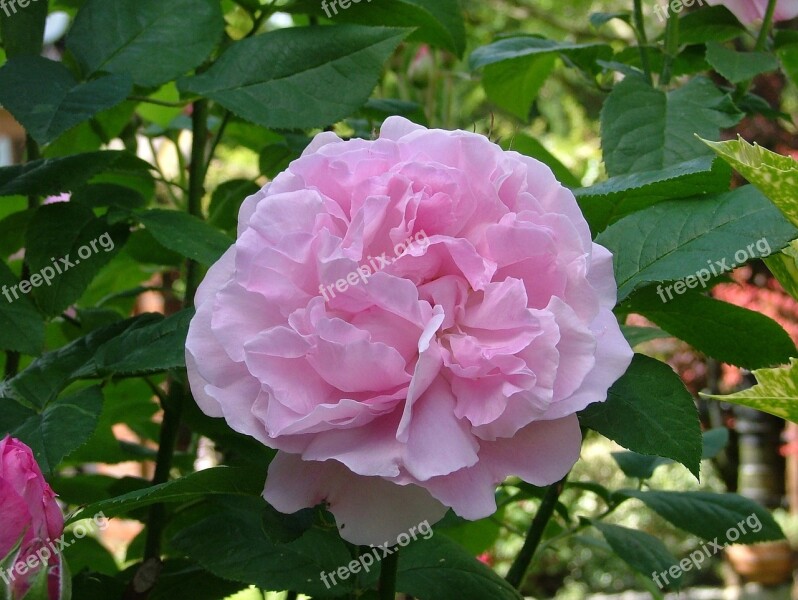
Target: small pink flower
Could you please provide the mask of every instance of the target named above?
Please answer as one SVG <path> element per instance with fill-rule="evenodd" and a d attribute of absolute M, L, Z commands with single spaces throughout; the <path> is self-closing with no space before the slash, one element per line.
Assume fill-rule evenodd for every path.
<path fill-rule="evenodd" d="M 383 544 L 423 521 L 437 522 L 449 507 L 466 519 L 479 519 L 495 512 L 494 486 L 512 473 L 535 485 L 551 484 L 563 477 L 579 457 L 581 437 L 576 411 L 606 399 L 607 388 L 624 373 L 633 355 L 611 311 L 617 299 L 610 252 L 592 242 L 589 230 L 572 194 L 558 183 L 549 168 L 532 158 L 503 150 L 482 136 L 462 131 L 428 130 L 396 116 L 385 121 L 379 139 L 343 141 L 330 132 L 318 135 L 299 160 L 241 206 L 238 242 L 211 268 L 196 297 L 197 311 L 187 339 L 187 363 L 192 390 L 201 409 L 279 451 L 269 469 L 264 498 L 285 514 L 326 501 L 344 538 L 357 544 Z M 361 284 L 340 286 L 376 259 L 382 267 Z"/>
<path fill-rule="evenodd" d="M 64 202 L 69 202 L 71 198 L 71 192 L 67 192 L 56 195 L 49 196 L 44 199 L 42 203 L 43 205 L 47 205 L 55 203 Z"/>
<path fill-rule="evenodd" d="M 39 566 L 21 574 L 16 571 L 0 582 L 0 588 L 9 584 L 13 600 L 24 597 L 32 580 L 42 568 L 51 569 L 50 594 L 51 600 L 58 600 L 59 556 L 53 556 L 49 542 L 54 542 L 63 534 L 64 522 L 62 513 L 55 499 L 55 494 L 45 480 L 30 448 L 18 440 L 8 436 L 0 441 L 0 530 L 0 561 L 10 556 L 17 549 L 8 565 L 15 566 L 42 551 L 39 556 L 49 559 L 45 567 Z"/>
<path fill-rule="evenodd" d="M 729 10 L 744 24 L 749 25 L 764 19 L 765 14 L 768 4 L 768 0 L 706 0 L 709 5 L 723 5 Z M 778 0 L 773 17 L 774 22 L 789 20 L 798 16 L 798 0 Z"/>

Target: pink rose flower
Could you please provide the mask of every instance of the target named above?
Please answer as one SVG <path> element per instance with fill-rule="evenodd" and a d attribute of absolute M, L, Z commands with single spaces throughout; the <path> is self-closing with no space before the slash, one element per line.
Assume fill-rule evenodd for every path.
<path fill-rule="evenodd" d="M 768 4 L 768 0 L 706 0 L 709 5 L 723 5 L 736 16 L 741 23 L 748 25 L 764 19 L 765 14 Z M 792 19 L 798 16 L 798 0 L 778 0 L 774 11 L 773 22 L 783 21 Z"/>
<path fill-rule="evenodd" d="M 63 515 L 55 499 L 55 494 L 45 480 L 30 448 L 18 440 L 7 436 L 0 443 L 0 543 L 0 562 L 11 556 L 6 568 L 14 567 L 32 557 L 40 557 L 46 561 L 48 569 L 52 568 L 49 574 L 50 599 L 55 600 L 59 597 L 59 570 L 60 558 L 52 553 L 48 542 L 54 542 L 62 535 L 64 527 Z M 38 565 L 24 573 L 14 570 L 10 573 L 5 570 L 0 577 L 0 591 L 5 586 L 10 589 L 12 600 L 22 598 L 41 569 L 41 560 Z"/>
<path fill-rule="evenodd" d="M 379 140 L 341 140 L 332 133 L 321 133 L 287 170 L 241 206 L 238 242 L 210 270 L 196 297 L 197 312 L 186 340 L 188 373 L 197 403 L 208 415 L 225 418 L 231 427 L 279 451 L 269 468 L 264 497 L 277 509 L 288 514 L 324 501 L 335 516 L 342 536 L 355 544 L 395 543 L 396 536 L 423 521 L 438 521 L 449 507 L 468 520 L 485 517 L 495 512 L 494 487 L 510 474 L 540 486 L 562 479 L 580 455 L 581 434 L 575 412 L 606 398 L 607 388 L 625 372 L 633 355 L 611 311 L 617 299 L 610 252 L 594 243 L 572 193 L 559 184 L 548 167 L 534 159 L 502 149 L 480 135 L 459 131 L 428 130 L 396 116 L 385 121 Z"/>

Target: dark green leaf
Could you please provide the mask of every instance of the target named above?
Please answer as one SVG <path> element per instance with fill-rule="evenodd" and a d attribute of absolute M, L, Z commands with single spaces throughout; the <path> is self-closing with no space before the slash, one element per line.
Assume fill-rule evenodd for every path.
<path fill-rule="evenodd" d="M 133 87 L 128 75 L 109 75 L 88 82 L 78 83 L 67 68 L 60 63 L 40 57 L 22 56 L 11 60 L 0 68 L 0 102 L 26 129 L 38 143 L 45 144 L 55 139 L 62 133 L 125 100 Z"/>
<path fill-rule="evenodd" d="M 784 539 L 784 534 L 769 512 L 754 501 L 732 493 L 652 491 L 632 490 L 627 489 L 616 492 L 621 496 L 639 499 L 672 524 L 705 540 L 715 540 L 720 544 L 725 546 L 727 542 L 749 544 L 759 542 Z M 734 540 L 735 535 L 734 530 L 739 538 Z"/>
<path fill-rule="evenodd" d="M 679 561 L 670 553 L 660 539 L 644 532 L 594 520 L 590 523 L 599 530 L 614 552 L 623 560 L 638 572 L 648 577 L 655 573 L 661 573 Z M 678 579 L 672 583 L 678 584 Z"/>
<path fill-rule="evenodd" d="M 150 165 L 130 153 L 121 151 L 102 151 L 57 158 L 36 160 L 25 164 L 0 168 L 0 196 L 25 195 L 47 196 L 57 194 L 77 188 L 97 175 L 130 175 L 135 174 L 138 178 L 147 179 L 152 183 L 152 178 L 149 173 Z"/>
<path fill-rule="evenodd" d="M 604 159 L 608 173 L 612 177 L 629 173 L 658 170 L 711 154 L 696 136 L 716 140 L 721 128 L 730 127 L 739 121 L 740 115 L 728 96 L 719 91 L 713 82 L 703 77 L 696 77 L 683 86 L 667 93 L 652 87 L 644 81 L 633 77 L 628 77 L 614 87 L 601 112 L 601 134 Z"/>
<path fill-rule="evenodd" d="M 12 408 L 8 399 L 0 400 L 5 406 L 6 410 L 0 411 L 0 431 L 7 433 L 27 444 L 33 450 L 36 460 L 44 472 L 52 472 L 64 458 L 87 441 L 96 428 L 103 402 L 103 396 L 99 387 L 91 387 L 59 399 L 51 403 L 40 413 L 25 408 L 20 405 Z"/>
<path fill-rule="evenodd" d="M 747 32 L 733 14 L 723 6 L 705 6 L 698 10 L 689 12 L 680 17 L 679 38 L 680 43 L 688 45 L 705 43 L 709 41 L 724 42 L 735 38 Z"/>
<path fill-rule="evenodd" d="M 655 327 L 635 327 L 622 325 L 621 330 L 624 336 L 629 343 L 631 347 L 656 339 L 671 337 L 668 333 L 661 330 Z"/>
<path fill-rule="evenodd" d="M 596 237 L 596 242 L 612 250 L 618 290 L 619 302 L 628 297 L 634 290 L 654 282 L 674 281 L 685 278 L 675 289 L 684 292 L 688 283 L 691 289 L 705 288 L 708 282 L 719 275 L 758 257 L 767 256 L 784 247 L 798 235 L 798 231 L 754 186 L 744 186 L 727 193 L 700 199 L 684 199 L 663 202 L 630 215 L 613 224 Z"/>
<path fill-rule="evenodd" d="M 26 236 L 26 258 L 32 274 L 27 286 L 34 285 L 33 294 L 38 304 L 46 314 L 53 315 L 58 314 L 79 298 L 102 267 L 106 265 L 125 242 L 128 234 L 127 227 L 121 225 L 111 227 L 102 219 L 96 218 L 91 210 L 83 206 L 69 202 L 42 206 L 32 218 Z M 20 285 L 21 292 L 26 283 Z"/>
<path fill-rule="evenodd" d="M 630 311 L 642 314 L 672 335 L 690 344 L 700 351 L 720 361 L 750 369 L 772 366 L 785 363 L 797 352 L 789 336 L 780 325 L 763 314 L 710 298 L 694 292 L 676 296 L 665 304 L 655 292 L 653 286 L 634 295 L 628 306 Z"/>
<path fill-rule="evenodd" d="M 154 209 L 137 213 L 136 217 L 147 229 L 157 241 L 165 247 L 186 257 L 195 260 L 201 264 L 209 266 L 216 262 L 228 249 L 233 244 L 233 240 L 220 231 L 197 218 L 182 212 L 162 209 Z"/>
<path fill-rule="evenodd" d="M 651 478 L 656 468 L 663 465 L 673 463 L 670 459 L 663 458 L 658 456 L 644 455 L 634 452 L 627 451 L 623 452 L 613 452 L 611 455 L 626 476 L 641 479 L 647 479 Z"/>
<path fill-rule="evenodd" d="M 614 177 L 587 188 L 578 189 L 574 191 L 581 209 L 593 232 L 597 234 L 621 218 L 665 200 L 699 196 L 724 192 L 728 190 L 731 178 L 731 170 L 724 162 L 710 157 L 703 157 L 655 171 L 634 173 Z"/>
<path fill-rule="evenodd" d="M 603 44 L 577 44 L 566 42 L 557 42 L 533 36 L 521 36 L 502 39 L 489 45 L 478 48 L 471 54 L 469 61 L 471 69 L 476 69 L 509 60 L 518 69 L 524 69 L 533 64 L 536 58 L 543 55 L 551 54 L 560 55 L 584 69 L 593 72 L 600 71 L 596 60 L 608 60 L 612 55 L 612 50 L 610 46 Z"/>
<path fill-rule="evenodd" d="M 772 54 L 764 52 L 741 52 L 728 48 L 716 42 L 707 42 L 706 59 L 719 74 L 732 83 L 739 83 L 751 79 L 757 75 L 778 69 L 778 62 Z"/>
<path fill-rule="evenodd" d="M 185 366 L 185 344 L 189 323 L 194 313 L 194 309 L 186 309 L 163 319 L 153 317 L 152 321 L 142 322 L 141 326 L 131 326 L 118 336 L 106 342 L 99 347 L 90 361 L 72 375 L 75 377 L 105 377 L 111 374 L 124 376 L 149 374 Z"/>
<path fill-rule="evenodd" d="M 179 81 L 181 91 L 208 97 L 240 116 L 263 126 L 287 129 L 326 126 L 346 117 L 365 103 L 376 84 L 384 62 L 408 33 L 406 29 L 370 27 L 356 25 L 342 25 L 326 27 L 282 29 L 240 41 L 229 47 L 207 72 Z M 302 102 L 297 104 L 297 94 L 301 94 Z"/>
<path fill-rule="evenodd" d="M 217 44 L 223 32 L 224 22 L 218 0 L 171 0 L 164 2 L 157 0 L 87 0 L 80 10 L 70 31 L 67 46 L 87 74 L 102 72 L 129 74 L 138 86 L 154 87 L 176 78 L 200 64 Z"/>
<path fill-rule="evenodd" d="M 45 335 L 45 324 L 43 318 L 28 297 L 23 294 L 18 294 L 18 299 L 11 290 L 19 284 L 19 280 L 10 270 L 4 262 L 0 260 L 0 290 L 2 294 L 0 298 L 0 349 L 9 350 L 31 355 L 39 355 L 44 347 Z"/>
<path fill-rule="evenodd" d="M 73 522 L 102 512 L 108 518 L 128 513 L 132 510 L 157 503 L 170 502 L 187 502 L 211 495 L 228 495 L 257 496 L 262 492 L 266 473 L 265 465 L 260 474 L 253 470 L 236 467 L 216 467 L 196 472 L 181 478 L 139 490 L 89 505 L 71 517 L 68 522 Z"/>
<path fill-rule="evenodd" d="M 716 456 L 727 446 L 729 439 L 729 430 L 724 427 L 720 427 L 703 432 L 703 446 L 702 459 L 710 459 Z"/>
<path fill-rule="evenodd" d="M 606 402 L 593 404 L 580 413 L 580 422 L 634 452 L 670 458 L 683 464 L 698 478 L 699 474 L 702 447 L 698 414 L 692 397 L 679 378 L 668 365 L 640 354 L 636 354 L 627 372 L 610 388 Z"/>

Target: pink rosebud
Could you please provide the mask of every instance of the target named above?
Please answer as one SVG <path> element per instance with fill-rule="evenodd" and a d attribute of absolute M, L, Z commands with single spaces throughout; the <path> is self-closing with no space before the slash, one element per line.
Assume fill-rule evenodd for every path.
<path fill-rule="evenodd" d="M 765 14 L 768 4 L 768 0 L 706 0 L 709 5 L 723 5 L 729 10 L 744 24 L 749 25 L 764 19 Z M 789 20 L 798 16 L 798 0 L 778 0 L 773 17 L 774 22 Z"/>
<path fill-rule="evenodd" d="M 63 515 L 56 501 L 56 495 L 45 480 L 30 448 L 18 440 L 7 436 L 0 441 L 0 531 L 0 559 L 5 567 L 0 576 L 0 590 L 5 586 L 10 590 L 12 600 L 22 598 L 30 587 L 32 580 L 44 569 L 48 570 L 51 600 L 58 600 L 60 558 L 50 544 L 62 535 L 64 527 Z"/>
<path fill-rule="evenodd" d="M 286 514 L 326 501 L 344 538 L 356 544 L 392 543 L 422 522 L 436 523 L 450 507 L 465 519 L 477 520 L 495 512 L 495 485 L 512 473 L 537 486 L 561 480 L 580 455 L 581 434 L 576 412 L 606 398 L 608 387 L 625 372 L 633 356 L 612 312 L 617 294 L 610 251 L 595 243 L 572 193 L 560 184 L 546 164 L 514 152 L 506 152 L 482 136 L 463 131 L 430 130 L 394 116 L 384 123 L 379 139 L 342 141 L 333 133 L 320 133 L 296 162 L 241 206 L 237 243 L 209 271 L 196 296 L 197 311 L 187 338 L 187 365 L 194 397 L 206 414 L 225 418 L 232 428 L 280 451 L 270 466 L 264 494 L 267 501 Z"/>

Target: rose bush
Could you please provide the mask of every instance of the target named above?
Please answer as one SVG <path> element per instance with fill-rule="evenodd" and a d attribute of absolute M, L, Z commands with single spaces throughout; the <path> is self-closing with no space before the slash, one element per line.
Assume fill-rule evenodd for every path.
<path fill-rule="evenodd" d="M 379 139 L 342 141 L 332 132 L 318 135 L 301 158 L 241 207 L 238 241 L 210 271 L 199 289 L 187 344 L 187 363 L 192 390 L 199 405 L 209 415 L 225 418 L 232 427 L 279 451 L 269 470 L 264 497 L 286 514 L 327 501 L 344 538 L 360 544 L 383 543 L 423 520 L 437 521 L 449 506 L 466 519 L 479 519 L 495 512 L 494 486 L 512 473 L 535 485 L 551 484 L 564 476 L 579 457 L 581 434 L 575 412 L 606 398 L 607 389 L 626 369 L 633 355 L 611 311 L 617 297 L 610 252 L 595 244 L 572 194 L 558 183 L 548 167 L 529 157 L 505 151 L 478 134 L 426 129 L 396 116 L 384 124 Z M 376 258 L 381 269 L 357 285 L 359 270 Z M 426 243 L 400 243 L 422 232 Z"/>
<path fill-rule="evenodd" d="M 709 5 L 722 5 L 729 9 L 743 24 L 750 24 L 763 20 L 765 15 L 768 4 L 768 0 L 706 0 Z M 778 0 L 773 16 L 773 21 L 778 22 L 792 19 L 798 16 L 798 0 Z"/>
<path fill-rule="evenodd" d="M 48 543 L 59 538 L 63 534 L 64 522 L 62 512 L 56 501 L 56 495 L 45 480 L 30 448 L 18 440 L 7 436 L 0 441 L 0 531 L 0 558 L 8 569 L 26 561 L 30 557 L 35 557 L 38 551 L 42 550 L 41 557 L 51 557 L 47 567 L 57 567 L 60 561 L 58 557 L 52 556 Z M 40 565 L 21 573 L 17 570 L 10 574 L 6 571 L 0 583 L 0 591 L 4 585 L 9 586 L 12 600 L 23 597 L 29 589 L 33 580 L 41 570 Z M 59 569 L 55 568 L 49 577 L 50 599 L 59 599 Z"/>

